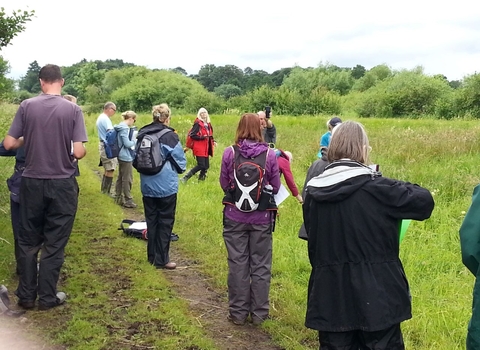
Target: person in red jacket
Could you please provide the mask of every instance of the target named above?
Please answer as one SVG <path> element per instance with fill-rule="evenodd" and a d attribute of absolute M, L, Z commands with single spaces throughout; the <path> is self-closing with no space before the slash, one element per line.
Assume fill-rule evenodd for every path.
<path fill-rule="evenodd" d="M 198 179 L 202 181 L 206 179 L 206 174 L 209 168 L 209 156 L 213 156 L 213 149 L 216 144 L 213 137 L 213 130 L 208 112 L 205 108 L 200 108 L 197 114 L 197 117 L 191 130 L 189 136 L 194 142 L 192 150 L 198 164 L 190 170 L 181 180 L 184 183 L 195 174 L 200 171 Z"/>
<path fill-rule="evenodd" d="M 276 149 L 275 152 L 277 156 L 277 161 L 279 169 L 281 175 L 283 174 L 285 181 L 292 195 L 297 199 L 299 203 L 303 203 L 303 199 L 301 194 L 300 194 L 295 182 L 291 169 L 291 163 L 293 159 L 293 156 L 291 152 L 278 149 Z"/>

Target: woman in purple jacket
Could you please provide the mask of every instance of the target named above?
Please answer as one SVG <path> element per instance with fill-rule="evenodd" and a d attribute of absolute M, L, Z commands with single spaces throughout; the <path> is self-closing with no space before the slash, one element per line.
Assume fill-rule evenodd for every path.
<path fill-rule="evenodd" d="M 272 233 L 275 214 L 260 207 L 253 210 L 249 205 L 247 209 L 238 203 L 224 201 L 223 235 L 228 254 L 229 273 L 228 278 L 229 302 L 229 312 L 228 319 L 236 325 L 244 325 L 249 315 L 253 324 L 261 324 L 269 315 L 269 293 L 271 274 L 272 252 Z M 220 184 L 227 197 L 239 189 L 238 180 L 241 172 L 233 170 L 239 163 L 239 159 L 247 159 L 250 164 L 256 163 L 265 170 L 262 185 L 259 189 L 270 188 L 273 193 L 277 193 L 280 186 L 280 176 L 275 153 L 263 140 L 259 118 L 257 114 L 247 113 L 242 116 L 237 128 L 234 146 L 225 149 L 222 159 L 220 178 Z"/>

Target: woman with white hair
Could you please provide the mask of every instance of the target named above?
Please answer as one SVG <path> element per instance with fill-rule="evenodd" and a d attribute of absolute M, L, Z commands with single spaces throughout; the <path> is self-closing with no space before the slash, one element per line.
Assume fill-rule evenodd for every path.
<path fill-rule="evenodd" d="M 313 178 L 308 182 L 303 210 L 305 227 L 308 234 L 308 252 L 312 269 L 308 286 L 306 326 L 319 332 L 320 350 L 349 349 L 404 350 L 404 344 L 400 324 L 411 317 L 411 296 L 407 279 L 399 255 L 399 228 L 403 219 L 424 220 L 430 217 L 434 206 L 433 198 L 429 190 L 408 182 L 387 178 L 370 168 L 368 137 L 362 125 L 353 121 L 347 121 L 336 127 L 327 151 L 328 164 L 322 174 Z"/>
<path fill-rule="evenodd" d="M 193 149 L 192 147 L 193 155 L 196 157 L 197 165 L 193 168 L 181 179 L 184 183 L 195 174 L 200 171 L 198 180 L 202 181 L 206 179 L 206 174 L 209 168 L 209 156 L 213 156 L 213 149 L 216 144 L 213 137 L 213 130 L 208 112 L 205 108 L 201 107 L 198 112 L 196 120 L 189 134 L 190 137 L 193 141 Z"/>

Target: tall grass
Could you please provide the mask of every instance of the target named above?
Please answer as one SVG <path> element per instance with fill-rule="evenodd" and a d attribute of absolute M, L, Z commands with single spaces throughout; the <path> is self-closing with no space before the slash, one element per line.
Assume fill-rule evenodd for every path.
<path fill-rule="evenodd" d="M 459 120 L 449 121 L 398 119 L 372 119 L 359 120 L 365 125 L 373 150 L 372 161 L 379 164 L 384 176 L 417 183 L 431 190 L 434 195 L 436 206 L 431 218 L 423 222 L 412 222 L 401 247 L 401 256 L 410 284 L 413 303 L 413 318 L 402 325 L 407 349 L 463 349 L 471 305 L 472 277 L 461 263 L 458 235 L 458 230 L 465 212 L 468 208 L 473 187 L 478 183 L 479 176 L 480 126 L 474 121 Z M 225 291 L 227 272 L 226 252 L 222 237 L 222 192 L 218 183 L 220 162 L 222 151 L 232 143 L 239 116 L 229 115 L 213 115 L 212 120 L 217 146 L 206 181 L 200 183 L 195 177 L 180 186 L 175 231 L 181 238 L 176 244 L 210 277 L 214 288 Z M 277 343 L 287 349 L 317 349 L 318 345 L 316 332 L 303 326 L 306 307 L 306 292 L 310 269 L 305 242 L 297 238 L 298 229 L 302 221 L 301 205 L 291 196 L 281 205 L 273 243 L 273 275 L 270 297 L 273 320 L 265 322 L 262 327 L 269 332 Z M 118 225 L 119 213 L 115 207 L 110 210 L 93 207 L 106 204 L 97 200 L 100 185 L 91 171 L 99 168 L 95 122 L 97 115 L 86 115 L 86 122 L 90 141 L 87 145 L 88 156 L 80 161 L 82 174 L 80 178 L 82 207 L 77 216 L 76 232 L 83 235 L 96 234 L 105 230 L 104 237 L 113 238 L 113 233 L 106 227 Z M 307 168 L 316 158 L 320 136 L 324 133 L 328 116 L 308 117 L 275 116 L 273 120 L 277 128 L 278 147 L 292 152 L 294 157 L 292 168 L 297 185 L 302 188 Z M 106 322 L 115 325 L 115 320 L 108 314 L 96 315 L 76 307 L 73 319 L 67 321 L 65 330 L 53 336 L 59 342 L 73 343 L 76 336 L 87 337 L 88 329 L 93 329 L 88 339 L 92 345 L 107 341 L 112 335 L 99 330 L 95 326 Z M 88 255 L 88 245 L 99 244 L 73 236 L 68 248 L 71 255 L 67 257 L 66 266 L 71 274 L 66 287 L 76 291 L 76 284 L 87 284 L 99 295 L 88 294 L 88 303 L 99 303 L 103 297 L 101 281 L 94 282 L 100 272 L 96 270 L 81 271 L 76 265 L 81 263 L 83 254 L 75 254 L 76 249 Z M 188 339 L 183 345 L 194 344 L 203 349 L 212 349 L 202 332 L 195 330 L 189 318 L 180 312 L 172 322 L 173 326 L 186 323 Z M 152 272 L 142 267 L 135 269 L 129 264 L 120 266 L 128 277 L 143 290 L 153 283 L 157 289 L 167 282 L 151 282 Z M 194 119 L 193 115 L 173 115 L 171 126 L 176 128 L 182 142 Z M 0 266 L 12 270 L 11 249 L 0 241 Z M 144 264 L 142 252 L 136 252 L 138 246 L 125 245 L 127 256 Z M 134 174 L 133 196 L 142 211 L 138 174 Z M 146 291 L 130 296 L 142 305 L 147 305 L 152 295 Z M 132 321 L 149 315 L 141 305 L 138 311 L 131 311 L 128 316 Z M 0 237 L 9 238 L 8 217 L 0 213 L 3 230 Z M 140 115 L 136 124 L 140 126 L 151 122 L 151 115 Z M 11 275 L 0 271 L 0 283 L 11 282 Z M 192 154 L 187 152 L 189 169 L 195 164 Z M 103 249 L 118 249 L 116 242 Z M 117 113 L 113 118 L 115 124 L 121 120 Z M 161 340 L 162 348 L 176 348 L 166 346 L 166 340 Z M 185 305 L 179 303 L 179 310 L 184 310 Z"/>

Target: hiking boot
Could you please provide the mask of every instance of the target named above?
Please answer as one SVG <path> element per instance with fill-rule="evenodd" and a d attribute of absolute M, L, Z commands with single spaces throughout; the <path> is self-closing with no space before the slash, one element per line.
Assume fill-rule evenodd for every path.
<path fill-rule="evenodd" d="M 228 321 L 232 322 L 233 324 L 241 326 L 245 324 L 246 322 L 246 318 L 244 319 L 239 319 L 235 318 L 229 313 L 227 317 Z"/>
<path fill-rule="evenodd" d="M 200 174 L 198 178 L 199 181 L 205 181 L 206 179 L 206 174 Z"/>
<path fill-rule="evenodd" d="M 124 201 L 123 207 L 128 208 L 136 208 L 137 206 L 138 205 L 134 203 L 132 199 L 131 199 Z"/>
<path fill-rule="evenodd" d="M 172 270 L 176 268 L 176 263 L 172 262 L 170 262 L 165 265 L 161 266 L 156 266 L 157 269 L 165 269 Z"/>
<path fill-rule="evenodd" d="M 16 318 L 21 316 L 25 314 L 26 312 L 26 310 L 11 310 L 9 309 L 2 313 L 0 313 L 0 314 L 4 316 Z"/>
<path fill-rule="evenodd" d="M 173 233 L 171 233 L 170 240 L 171 241 L 178 241 L 179 237 L 177 234 Z"/>
<path fill-rule="evenodd" d="M 38 310 L 43 311 L 45 311 L 63 304 L 65 302 L 66 298 L 66 294 L 63 292 L 57 292 L 56 297 L 56 304 L 47 306 L 48 305 L 40 304 L 39 302 L 38 309 Z"/>
<path fill-rule="evenodd" d="M 255 316 L 257 315 L 252 314 L 251 316 L 252 324 L 255 325 L 261 325 L 264 321 L 269 320 L 272 318 L 268 315 L 266 317 L 262 318 Z"/>
<path fill-rule="evenodd" d="M 194 175 L 191 170 L 186 174 L 185 173 L 185 177 L 184 175 L 180 180 L 182 183 L 186 183 L 188 180 L 189 179 Z"/>
<path fill-rule="evenodd" d="M 33 309 L 35 306 L 35 301 L 25 301 L 19 300 L 17 303 L 18 306 L 24 309 Z"/>

